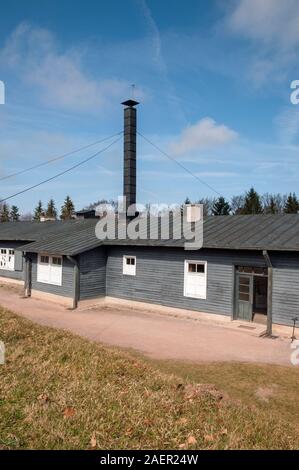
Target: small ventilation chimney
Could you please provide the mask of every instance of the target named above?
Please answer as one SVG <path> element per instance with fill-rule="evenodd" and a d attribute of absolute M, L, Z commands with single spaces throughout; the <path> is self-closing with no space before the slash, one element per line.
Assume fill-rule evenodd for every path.
<path fill-rule="evenodd" d="M 135 106 L 139 104 L 139 103 L 131 99 L 121 103 L 125 106 L 124 111 L 124 179 L 123 194 L 126 198 L 126 204 L 124 208 L 127 212 L 128 207 L 132 205 L 136 205 L 136 113 L 137 115 Z"/>

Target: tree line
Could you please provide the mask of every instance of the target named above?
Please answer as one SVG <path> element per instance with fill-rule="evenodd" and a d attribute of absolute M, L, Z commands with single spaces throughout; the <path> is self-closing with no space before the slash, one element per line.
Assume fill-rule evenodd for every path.
<path fill-rule="evenodd" d="M 299 201 L 295 193 L 291 193 L 283 195 L 278 193 L 276 194 L 266 193 L 261 195 L 252 187 L 242 195 L 235 195 L 230 200 L 226 200 L 223 196 L 216 198 L 204 198 L 191 202 L 203 204 L 204 210 L 204 215 L 239 215 L 262 214 L 280 214 L 284 213 L 295 214 L 299 212 Z M 187 197 L 185 203 L 191 203 L 190 199 Z"/>
<path fill-rule="evenodd" d="M 75 207 L 73 202 L 70 196 L 66 196 L 59 215 L 56 207 L 55 202 L 53 198 L 51 198 L 44 208 L 42 201 L 39 200 L 33 214 L 29 213 L 21 216 L 19 212 L 19 208 L 15 205 L 10 206 L 4 202 L 0 207 L 0 222 L 15 222 L 21 220 L 29 220 L 40 221 L 42 217 L 49 219 L 57 220 L 59 216 L 60 220 L 68 220 L 74 217 Z"/>
<path fill-rule="evenodd" d="M 235 195 L 229 201 L 222 196 L 215 198 L 211 198 L 207 197 L 192 201 L 187 197 L 184 204 L 197 203 L 203 204 L 204 210 L 204 215 L 231 215 L 266 214 L 278 214 L 287 213 L 292 214 L 299 213 L 299 199 L 295 193 L 291 193 L 283 195 L 279 193 L 275 194 L 267 193 L 260 195 L 252 186 L 248 191 L 241 195 Z M 0 204 L 0 222 L 4 222 L 24 220 L 31 220 L 40 221 L 42 217 L 57 220 L 57 219 L 66 220 L 73 218 L 75 211 L 75 206 L 70 196 L 66 196 L 59 215 L 53 198 L 51 198 L 44 208 L 42 201 L 40 200 L 32 213 L 20 215 L 18 207 L 15 205 L 10 206 L 6 203 Z M 117 202 L 112 200 L 109 201 L 102 199 L 86 207 L 86 209 L 94 209 L 98 204 L 108 203 L 117 209 Z"/>

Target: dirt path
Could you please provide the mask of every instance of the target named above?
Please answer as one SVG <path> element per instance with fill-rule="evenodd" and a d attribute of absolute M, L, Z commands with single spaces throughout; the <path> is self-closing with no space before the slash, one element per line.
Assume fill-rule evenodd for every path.
<path fill-rule="evenodd" d="M 71 311 L 53 303 L 35 299 L 22 299 L 16 289 L 0 287 L 0 305 L 13 311 L 39 324 L 67 330 L 92 340 L 114 346 L 134 349 L 154 358 L 197 361 L 201 362 L 212 361 L 233 361 L 267 363 L 290 365 L 290 341 L 278 338 L 274 340 L 256 337 L 246 331 L 227 328 L 190 319 L 177 318 L 160 314 L 136 311 L 127 309 L 103 308 L 95 310 L 85 310 Z"/>

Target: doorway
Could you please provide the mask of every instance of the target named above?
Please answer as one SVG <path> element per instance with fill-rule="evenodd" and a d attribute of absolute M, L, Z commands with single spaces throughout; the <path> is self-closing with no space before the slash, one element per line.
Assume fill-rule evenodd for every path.
<path fill-rule="evenodd" d="M 237 319 L 264 324 L 267 324 L 267 295 L 268 275 L 267 268 L 246 266 L 236 266 L 236 290 L 235 313 L 234 317 Z"/>

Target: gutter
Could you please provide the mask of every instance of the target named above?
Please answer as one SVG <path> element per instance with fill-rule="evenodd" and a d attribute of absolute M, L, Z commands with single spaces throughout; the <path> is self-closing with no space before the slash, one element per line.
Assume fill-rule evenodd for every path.
<path fill-rule="evenodd" d="M 72 309 L 76 309 L 78 306 L 79 297 L 80 281 L 80 276 L 79 265 L 78 261 L 75 257 L 69 256 L 67 254 L 66 258 L 74 265 L 74 270 L 73 289 L 73 293 L 74 291 L 73 298 L 73 302 Z"/>
<path fill-rule="evenodd" d="M 267 296 L 267 324 L 266 335 L 271 337 L 272 335 L 272 301 L 273 279 L 273 267 L 269 254 L 267 250 L 263 250 L 263 256 L 266 262 L 268 269 L 268 275 Z"/>

